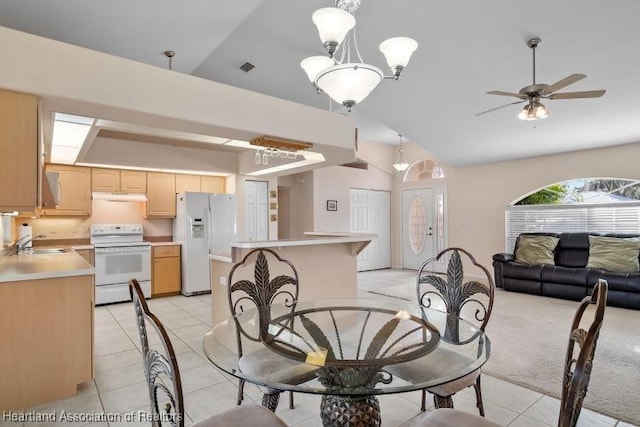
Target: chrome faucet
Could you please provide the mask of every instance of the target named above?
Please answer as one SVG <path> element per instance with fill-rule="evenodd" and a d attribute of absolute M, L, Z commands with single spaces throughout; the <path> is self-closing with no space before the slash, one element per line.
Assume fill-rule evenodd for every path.
<path fill-rule="evenodd" d="M 36 236 L 32 237 L 31 237 L 27 235 L 19 239 L 16 243 L 16 254 L 20 254 L 24 252 L 25 246 L 34 240 L 32 239 L 39 238 L 46 238 L 46 233 L 42 233 Z"/>

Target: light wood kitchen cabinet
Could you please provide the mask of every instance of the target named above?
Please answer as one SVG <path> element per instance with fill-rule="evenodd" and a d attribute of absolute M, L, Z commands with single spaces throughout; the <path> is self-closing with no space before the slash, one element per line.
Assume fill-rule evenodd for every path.
<path fill-rule="evenodd" d="M 91 168 L 91 181 L 92 191 L 103 192 L 120 192 L 120 170 L 113 169 Z"/>
<path fill-rule="evenodd" d="M 147 172 L 147 188 L 146 217 L 172 218 L 175 217 L 176 202 L 175 179 L 175 174 L 151 172 Z"/>
<path fill-rule="evenodd" d="M 58 172 L 60 189 L 59 194 L 59 202 L 56 209 L 43 209 L 42 214 L 48 216 L 91 216 L 91 168 L 56 164 L 46 164 L 46 171 Z"/>
<path fill-rule="evenodd" d="M 180 255 L 181 249 L 181 245 L 169 245 L 165 246 L 158 246 L 152 247 L 152 296 L 178 294 L 181 289 L 181 260 Z"/>
<path fill-rule="evenodd" d="M 29 212 L 34 212 L 38 204 L 38 169 L 40 165 L 38 155 L 38 98 L 33 95 L 9 91 L 0 90 L 0 184 L 0 212 L 14 211 Z"/>
<path fill-rule="evenodd" d="M 147 172 L 143 171 L 131 170 L 120 170 L 120 191 L 126 193 L 146 193 L 147 187 Z"/>
<path fill-rule="evenodd" d="M 176 193 L 191 192 L 201 192 L 201 177 L 198 175 L 194 175 L 178 174 L 175 176 L 176 180 Z"/>
<path fill-rule="evenodd" d="M 84 275 L 49 279 L 29 280 L 0 283 L 0 342 L 4 343 L 0 358 L 2 385 L 0 389 L 0 411 L 18 410 L 76 395 L 78 391 L 78 385 L 92 380 L 94 376 L 94 294 L 93 275 Z"/>
<path fill-rule="evenodd" d="M 209 193 L 226 193 L 226 180 L 224 177 L 212 176 L 201 176 L 201 191 Z"/>
<path fill-rule="evenodd" d="M 92 191 L 103 192 L 141 193 L 146 193 L 146 172 L 144 171 L 97 168 L 92 168 L 91 172 L 92 176 Z"/>

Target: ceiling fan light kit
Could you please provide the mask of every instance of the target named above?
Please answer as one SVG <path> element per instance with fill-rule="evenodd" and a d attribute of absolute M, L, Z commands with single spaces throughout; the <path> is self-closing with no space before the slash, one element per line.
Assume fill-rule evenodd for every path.
<path fill-rule="evenodd" d="M 380 69 L 363 61 L 358 49 L 354 13 L 360 6 L 361 0 L 336 0 L 335 7 L 322 8 L 313 13 L 312 18 L 328 56 L 312 56 L 301 61 L 300 65 L 317 91 L 326 93 L 330 98 L 344 106 L 350 111 L 358 103 L 365 99 L 380 83 L 384 78 L 397 80 L 407 65 L 413 53 L 418 47 L 418 42 L 408 37 L 396 37 L 385 40 L 380 44 L 379 49 L 383 54 L 392 72 L 392 76 L 385 76 Z M 335 57 L 339 50 L 340 58 Z"/>
<path fill-rule="evenodd" d="M 539 100 L 546 99 L 551 100 L 560 99 L 598 98 L 604 95 L 607 90 L 599 90 L 557 93 L 557 91 L 562 89 L 587 77 L 585 74 L 572 74 L 562 79 L 551 85 L 540 83 L 536 83 L 536 58 L 535 53 L 536 49 L 541 43 L 541 39 L 536 37 L 528 40 L 527 45 L 532 51 L 532 69 L 533 79 L 532 84 L 524 87 L 517 93 L 495 90 L 487 92 L 487 94 L 503 96 L 517 97 L 522 101 L 517 101 L 475 114 L 476 116 L 484 114 L 512 105 L 526 103 L 522 111 L 518 114 L 518 118 L 522 120 L 529 121 L 548 118 L 549 114 L 548 110 Z"/>

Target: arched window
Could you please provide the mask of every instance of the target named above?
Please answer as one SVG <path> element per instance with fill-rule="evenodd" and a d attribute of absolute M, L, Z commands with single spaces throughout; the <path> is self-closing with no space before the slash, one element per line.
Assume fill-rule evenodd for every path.
<path fill-rule="evenodd" d="M 512 253 L 518 234 L 525 232 L 595 232 L 640 233 L 640 181 L 620 178 L 585 178 L 553 184 L 521 197 L 506 208 L 505 223 L 506 250 Z"/>
<path fill-rule="evenodd" d="M 413 182 L 424 181 L 430 179 L 437 179 L 444 178 L 444 172 L 438 163 L 432 160 L 422 160 L 414 163 L 409 167 L 404 176 L 403 182 Z"/>

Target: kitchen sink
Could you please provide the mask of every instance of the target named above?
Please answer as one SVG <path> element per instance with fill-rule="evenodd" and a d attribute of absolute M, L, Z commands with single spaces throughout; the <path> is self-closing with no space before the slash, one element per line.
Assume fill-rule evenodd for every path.
<path fill-rule="evenodd" d="M 27 249 L 22 253 L 26 255 L 30 254 L 34 255 L 45 254 L 59 254 L 68 253 L 69 251 L 68 249 L 62 248 L 38 248 L 34 249 L 30 249 L 32 250 Z"/>

